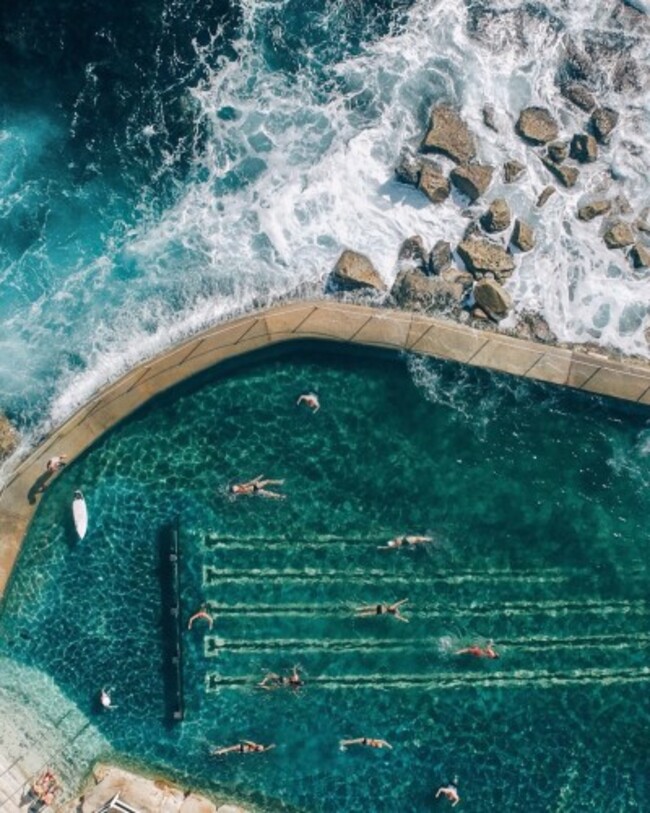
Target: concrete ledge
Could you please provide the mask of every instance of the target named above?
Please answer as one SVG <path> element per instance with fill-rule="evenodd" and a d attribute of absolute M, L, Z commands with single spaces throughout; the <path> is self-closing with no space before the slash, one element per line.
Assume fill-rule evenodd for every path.
<path fill-rule="evenodd" d="M 221 362 L 267 346 L 306 339 L 339 342 L 406 351 L 491 369 L 650 406 L 650 365 L 637 361 L 612 359 L 604 355 L 534 343 L 492 332 L 478 330 L 450 321 L 402 311 L 344 303 L 333 300 L 317 300 L 286 303 L 214 326 L 138 366 L 113 383 L 105 387 L 54 432 L 15 469 L 0 496 L 0 600 L 4 594 L 21 545 L 37 506 L 36 486 L 43 477 L 46 461 L 57 450 L 66 452 L 72 459 L 88 448 L 107 431 L 154 396 Z"/>

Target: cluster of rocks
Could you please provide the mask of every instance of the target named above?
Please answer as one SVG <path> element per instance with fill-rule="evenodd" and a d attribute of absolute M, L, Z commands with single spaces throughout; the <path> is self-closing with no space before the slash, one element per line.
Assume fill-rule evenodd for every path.
<path fill-rule="evenodd" d="M 18 434 L 12 425 L 6 417 L 0 413 L 0 461 L 4 460 L 7 457 L 14 451 L 18 443 Z"/>

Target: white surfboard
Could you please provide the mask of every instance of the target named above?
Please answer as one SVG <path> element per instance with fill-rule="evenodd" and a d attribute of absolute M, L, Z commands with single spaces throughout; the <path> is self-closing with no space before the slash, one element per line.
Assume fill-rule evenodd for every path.
<path fill-rule="evenodd" d="M 88 525 L 88 516 L 86 503 L 81 491 L 75 491 L 72 506 L 73 518 L 76 532 L 80 540 L 83 540 L 86 534 Z"/>

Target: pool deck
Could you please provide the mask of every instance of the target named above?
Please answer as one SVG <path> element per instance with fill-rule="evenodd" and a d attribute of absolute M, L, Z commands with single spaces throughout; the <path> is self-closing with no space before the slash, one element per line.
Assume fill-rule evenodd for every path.
<path fill-rule="evenodd" d="M 403 351 L 458 362 L 644 405 L 650 405 L 650 364 L 637 360 L 613 358 L 590 350 L 546 345 L 511 337 L 489 330 L 479 330 L 447 320 L 398 310 L 324 299 L 312 301 L 292 301 L 217 324 L 131 369 L 123 376 L 99 391 L 62 425 L 54 429 L 36 449 L 12 471 L 0 496 L 0 602 L 4 595 L 23 540 L 39 503 L 38 487 L 46 481 L 45 468 L 48 458 L 65 452 L 72 461 L 121 420 L 156 395 L 221 362 L 273 345 L 304 340 L 315 340 Z"/>

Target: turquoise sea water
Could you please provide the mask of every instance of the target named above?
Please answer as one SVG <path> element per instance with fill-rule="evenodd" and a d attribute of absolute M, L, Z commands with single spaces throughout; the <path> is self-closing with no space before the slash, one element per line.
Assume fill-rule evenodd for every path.
<path fill-rule="evenodd" d="M 192 785 L 259 802 L 266 811 L 425 811 L 448 807 L 432 798 L 438 785 L 457 778 L 463 808 L 478 811 L 643 811 L 650 807 L 650 683 L 647 518 L 650 507 L 650 437 L 646 415 L 616 404 L 473 370 L 421 360 L 350 357 L 334 351 L 267 359 L 171 393 L 131 418 L 64 470 L 45 495 L 25 544 L 0 619 L 0 653 L 49 673 L 69 698 L 91 717 L 116 753 L 126 754 L 157 770 L 173 772 Z M 179 518 L 183 622 L 205 601 L 216 615 L 212 633 L 199 623 L 183 636 L 186 719 L 172 728 L 165 723 L 158 543 L 161 527 Z M 283 501 L 229 497 L 228 484 L 260 474 L 283 479 Z M 300 691 L 261 692 L 255 685 L 267 671 L 286 673 L 298 663 L 307 683 Z M 208 749 L 243 739 L 277 744 L 268 754 L 215 758 Z M 355 618 L 355 606 L 406 599 L 407 624 L 387 617 Z M 84 489 L 91 523 L 84 542 L 76 542 L 69 513 L 74 489 Z M 414 550 L 377 550 L 389 538 L 403 532 L 433 535 L 434 543 Z M 456 656 L 455 649 L 493 639 L 501 658 L 493 661 Z M 385 737 L 394 750 L 339 749 L 341 737 Z M 323 408 L 316 415 L 294 404 L 300 391 L 318 390 Z M 111 687 L 115 710 L 100 715 L 94 707 L 101 686 Z"/>

